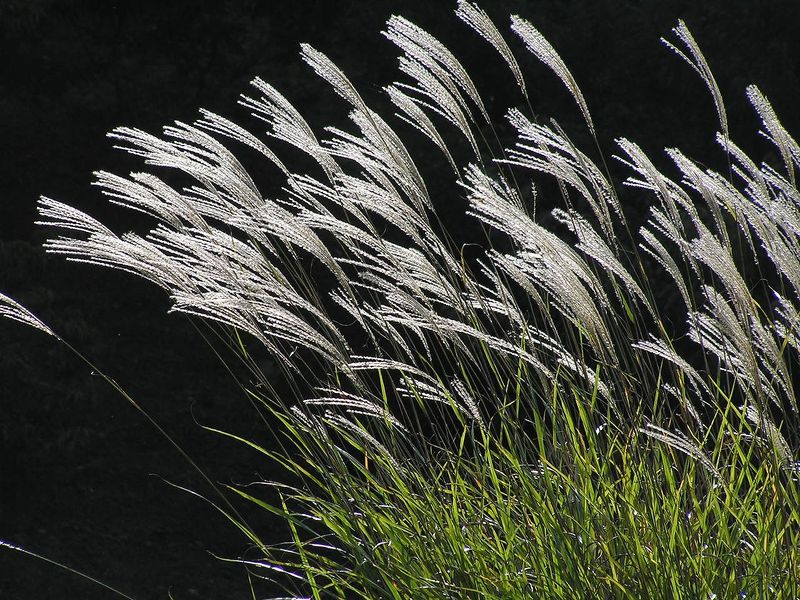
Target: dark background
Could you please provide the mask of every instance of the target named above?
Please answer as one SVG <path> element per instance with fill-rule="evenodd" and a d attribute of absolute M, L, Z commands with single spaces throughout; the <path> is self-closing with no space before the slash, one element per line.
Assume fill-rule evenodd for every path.
<path fill-rule="evenodd" d="M 259 133 L 260 125 L 236 106 L 236 99 L 256 74 L 276 86 L 316 124 L 341 123 L 345 108 L 298 58 L 298 43 L 307 40 L 341 66 L 373 106 L 386 110 L 380 89 L 394 79 L 395 50 L 379 33 L 390 13 L 401 14 L 430 30 L 463 59 L 499 123 L 506 108 L 518 102 L 511 76 L 489 49 L 451 14 L 456 2 L 386 1 L 353 2 L 187 1 L 0 0 L 0 289 L 30 307 L 99 368 L 118 382 L 178 441 L 216 483 L 242 483 L 276 476 L 259 456 L 199 427 L 204 423 L 270 443 L 239 389 L 185 317 L 165 315 L 169 305 L 161 291 L 130 277 L 45 256 L 39 247 L 46 234 L 34 226 L 36 198 L 41 194 L 72 203 L 122 230 L 142 224 L 108 205 L 91 185 L 93 169 L 125 173 L 142 165 L 112 148 L 104 133 L 119 125 L 134 126 L 153 132 L 175 120 L 192 121 L 199 107 L 209 108 Z M 74 567 L 138 598 L 230 598 L 250 597 L 243 568 L 214 558 L 244 556 L 247 542 L 210 504 L 168 485 L 164 480 L 210 495 L 210 489 L 167 440 L 74 354 L 51 339 L 13 323 L 0 323 L 0 538 Z M 631 138 L 656 157 L 665 146 L 680 146 L 688 154 L 713 165 L 720 158 L 712 143 L 717 120 L 702 81 L 657 42 L 683 17 L 704 50 L 728 105 L 733 137 L 759 158 L 771 158 L 770 149 L 753 135 L 759 126 L 744 98 L 744 86 L 756 82 L 770 99 L 790 132 L 800 132 L 800 36 L 800 4 L 792 0 L 678 2 L 674 0 L 487 0 L 481 4 L 505 32 L 511 11 L 531 20 L 559 51 L 583 89 L 608 155 L 616 136 Z M 0 599 L 108 598 L 110 592 L 44 562 L 0 547 Z M 510 35 L 538 114 L 556 117 L 568 131 L 582 136 L 578 111 L 555 77 L 529 57 Z M 282 527 L 257 513 L 249 515 L 267 540 L 284 539 Z M 447 205 L 459 191 L 449 180 L 433 184 L 437 201 Z M 409 148 L 427 145 L 414 136 Z"/>

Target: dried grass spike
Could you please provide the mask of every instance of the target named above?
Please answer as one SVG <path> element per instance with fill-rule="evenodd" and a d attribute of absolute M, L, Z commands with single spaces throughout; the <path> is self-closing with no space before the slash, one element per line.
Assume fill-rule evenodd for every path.
<path fill-rule="evenodd" d="M 456 15 L 465 23 L 495 48 L 509 67 L 526 99 L 528 98 L 525 82 L 520 68 L 510 48 L 500 32 L 485 12 L 475 4 L 463 0 L 459 0 Z"/>
<path fill-rule="evenodd" d="M 660 38 L 663 43 L 691 66 L 703 80 L 712 95 L 722 132 L 727 137 L 729 133 L 726 111 L 721 93 L 711 70 L 702 52 L 685 23 L 680 19 L 678 25 L 671 30 L 686 48 L 688 54 L 664 38 Z"/>
<path fill-rule="evenodd" d="M 595 135 L 595 128 L 585 99 L 574 78 L 564 62 L 552 46 L 537 29 L 527 21 L 515 15 L 511 15 L 512 29 L 523 41 L 528 49 L 532 53 L 558 76 L 570 92 L 579 107 L 592 134 Z"/>
<path fill-rule="evenodd" d="M 0 318 L 7 318 L 29 326 L 55 337 L 59 337 L 53 331 L 31 312 L 16 301 L 0 292 Z"/>

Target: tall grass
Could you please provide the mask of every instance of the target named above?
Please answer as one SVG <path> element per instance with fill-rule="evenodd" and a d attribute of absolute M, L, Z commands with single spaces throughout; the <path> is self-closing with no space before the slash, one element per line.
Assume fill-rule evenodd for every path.
<path fill-rule="evenodd" d="M 296 598 L 711 598 L 800 596 L 796 372 L 800 291 L 800 192 L 795 181 L 800 149 L 757 87 L 746 92 L 781 162 L 757 165 L 730 137 L 724 103 L 708 63 L 682 21 L 665 43 L 694 69 L 709 89 L 719 120 L 718 142 L 727 170 L 707 170 L 677 149 L 667 149 L 675 175 L 663 174 L 634 141 L 619 138 L 613 156 L 630 174 L 622 187 L 613 183 L 586 99 L 567 66 L 532 24 L 514 15 L 511 31 L 566 86 L 594 144 L 583 150 L 555 123 L 534 118 L 523 74 L 506 39 L 478 6 L 461 0 L 456 11 L 463 24 L 494 47 L 519 87 L 519 105 L 505 114 L 515 139 L 503 140 L 468 72 L 437 39 L 402 17 L 391 17 L 383 34 L 398 47 L 400 80 L 384 88 L 400 119 L 433 144 L 482 239 L 463 239 L 463 219 L 447 219 L 395 126 L 368 106 L 343 72 L 322 53 L 304 44 L 301 58 L 343 99 L 353 126 L 316 132 L 278 90 L 258 78 L 240 102 L 265 124 L 272 145 L 208 110 L 193 124 L 175 123 L 158 136 L 123 127 L 110 134 L 119 147 L 142 158 L 151 170 L 127 176 L 97 172 L 97 183 L 111 202 L 150 215 L 157 223 L 147 235 L 117 234 L 87 214 L 47 197 L 40 200 L 41 223 L 65 232 L 45 243 L 47 250 L 75 260 L 127 271 L 161 286 L 173 300 L 173 310 L 205 319 L 251 372 L 244 391 L 275 429 L 274 448 L 222 431 L 284 466 L 286 479 L 270 483 L 280 500 L 269 504 L 254 486 L 228 490 L 287 520 L 291 534 L 284 544 L 266 540 L 222 502 L 219 506 L 255 548 L 243 560 L 254 576 L 274 579 Z M 285 179 L 282 195 L 267 198 L 224 142 L 251 148 Z M 625 216 L 629 187 L 653 200 L 643 225 Z M 559 199 L 547 216 L 537 211 L 537 196 L 519 184 L 533 177 Z M 8 297 L 0 296 L 0 312 L 51 333 L 48 327 Z M 288 146 L 310 158 L 308 172 L 298 172 L 276 152 Z M 265 350 L 275 369 L 263 371 Z"/>

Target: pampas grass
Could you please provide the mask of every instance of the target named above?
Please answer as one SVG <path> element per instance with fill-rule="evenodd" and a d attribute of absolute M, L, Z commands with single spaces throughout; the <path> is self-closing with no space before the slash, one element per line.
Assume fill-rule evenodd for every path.
<path fill-rule="evenodd" d="M 462 0 L 456 12 L 465 26 L 493 47 L 519 87 L 520 103 L 505 114 L 513 139 L 500 140 L 480 93 L 462 64 L 436 38 L 402 17 L 391 17 L 384 33 L 399 49 L 399 79 L 385 89 L 400 118 L 433 143 L 452 170 L 452 192 L 463 195 L 487 237 L 466 244 L 448 230 L 414 155 L 386 116 L 373 111 L 341 70 L 318 50 L 304 44 L 300 56 L 342 100 L 352 126 L 315 131 L 279 91 L 258 78 L 240 102 L 267 126 L 267 136 L 306 154 L 315 168 L 299 173 L 261 138 L 208 110 L 194 123 L 176 123 L 157 135 L 122 127 L 110 134 L 118 147 L 141 158 L 149 171 L 122 176 L 98 172 L 97 184 L 110 201 L 154 218 L 149 234 L 118 234 L 68 204 L 41 198 L 41 224 L 61 231 L 45 248 L 72 260 L 123 270 L 163 287 L 173 301 L 172 310 L 207 320 L 251 372 L 244 392 L 278 424 L 274 449 L 223 431 L 285 467 L 286 475 L 276 504 L 263 501 L 256 488 L 232 487 L 228 490 L 285 519 L 292 535 L 284 544 L 266 540 L 222 502 L 218 508 L 243 531 L 253 549 L 244 561 L 253 576 L 273 579 L 295 598 L 629 598 L 798 597 L 797 403 L 794 388 L 800 287 L 800 194 L 794 180 L 800 149 L 757 87 L 746 92 L 782 162 L 758 165 L 731 140 L 721 94 L 699 45 L 681 21 L 667 44 L 699 74 L 712 96 L 721 127 L 716 141 L 730 168 L 721 174 L 670 148 L 674 174 L 664 174 L 634 141 L 620 138 L 611 153 L 629 172 L 623 187 L 612 181 L 584 95 L 563 60 L 532 24 L 514 15 L 511 32 L 564 83 L 597 146 L 581 150 L 555 122 L 544 122 L 531 114 L 524 76 L 507 40 L 479 7 Z M 233 151 L 240 144 L 257 151 L 286 183 L 280 196 L 266 199 Z M 528 177 L 556 182 L 561 204 L 544 220 L 518 182 Z M 637 226 L 626 217 L 625 200 L 632 187 L 653 201 L 645 223 Z M 0 313 L 52 334 L 48 327 L 11 299 L 0 295 Z M 672 326 L 659 305 L 667 282 L 686 319 Z M 159 174 L 167 169 L 191 177 L 193 184 L 177 189 Z M 279 373 L 263 373 L 252 349 L 267 350 Z"/>

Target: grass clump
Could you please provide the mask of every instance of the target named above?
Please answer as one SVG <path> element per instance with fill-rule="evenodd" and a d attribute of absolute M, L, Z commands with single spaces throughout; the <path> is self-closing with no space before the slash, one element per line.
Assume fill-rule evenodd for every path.
<path fill-rule="evenodd" d="M 312 168 L 298 173 L 261 139 L 223 117 L 204 110 L 198 122 L 166 127 L 161 137 L 125 127 L 111 133 L 120 147 L 175 175 L 97 173 L 97 182 L 111 201 L 152 216 L 158 223 L 147 235 L 115 233 L 88 215 L 48 198 L 40 201 L 42 222 L 68 232 L 45 246 L 67 258 L 128 271 L 161 286 L 173 298 L 174 310 L 205 319 L 251 373 L 242 386 L 278 440 L 275 448 L 225 432 L 282 465 L 287 478 L 270 484 L 279 501 L 267 502 L 254 487 L 231 487 L 228 491 L 286 519 L 291 535 L 284 545 L 269 542 L 224 503 L 219 508 L 246 534 L 259 556 L 242 559 L 254 576 L 273 579 L 299 598 L 667 598 L 798 597 L 797 401 L 794 390 L 800 289 L 800 197 L 795 178 L 800 150 L 757 87 L 746 92 L 782 162 L 758 165 L 731 139 L 721 94 L 700 48 L 682 22 L 667 45 L 692 66 L 709 88 L 718 115 L 723 172 L 702 167 L 675 148 L 666 150 L 679 175 L 670 179 L 632 140 L 618 139 L 615 158 L 628 170 L 624 187 L 615 183 L 598 141 L 587 101 L 558 53 L 527 20 L 512 16 L 512 32 L 566 85 L 595 145 L 582 151 L 558 124 L 535 118 L 521 70 L 504 36 L 476 5 L 459 1 L 457 16 L 495 48 L 520 88 L 520 103 L 505 114 L 515 140 L 501 140 L 477 88 L 458 59 L 433 36 L 401 17 L 391 17 L 383 34 L 399 48 L 402 79 L 384 89 L 402 121 L 431 141 L 449 178 L 482 237 L 471 239 L 462 219 L 448 221 L 425 181 L 430 169 L 418 165 L 395 127 L 370 107 L 340 69 L 316 49 L 304 44 L 301 57 L 348 105 L 352 129 L 326 128 L 323 139 L 277 89 L 259 79 L 242 103 L 267 125 L 269 138 L 306 155 Z M 246 145 L 282 174 L 286 184 L 278 198 L 267 198 L 221 139 Z M 636 224 L 625 213 L 629 188 L 654 199 L 646 220 Z M 2 313 L 52 334 L 50 328 L 9 298 L 0 296 Z M 531 178 L 556 197 L 546 215 L 520 183 Z"/>

